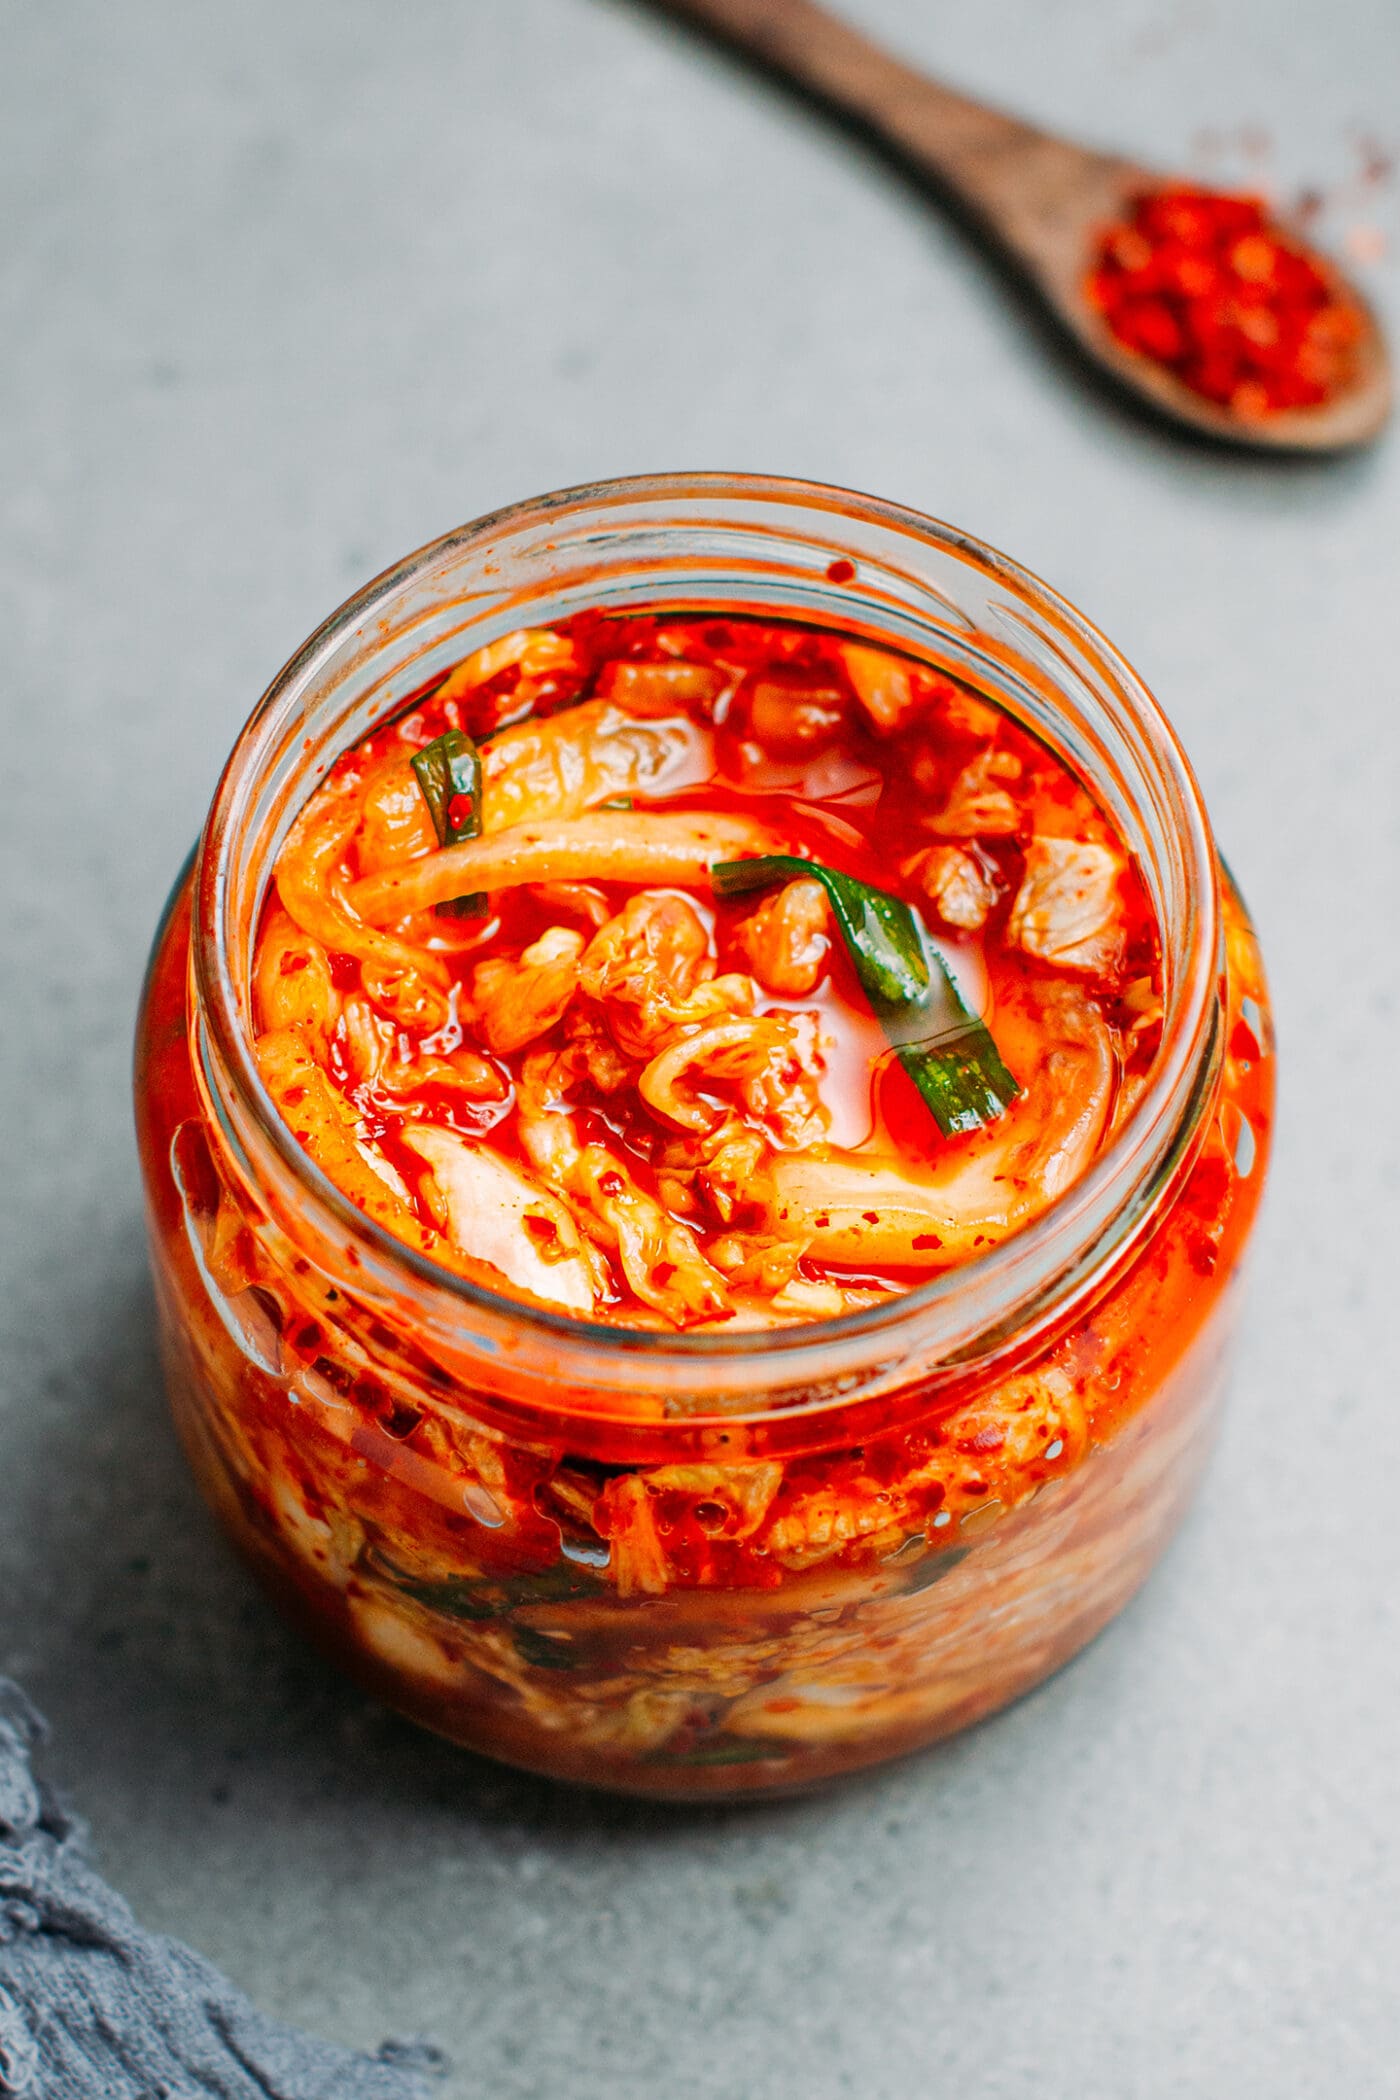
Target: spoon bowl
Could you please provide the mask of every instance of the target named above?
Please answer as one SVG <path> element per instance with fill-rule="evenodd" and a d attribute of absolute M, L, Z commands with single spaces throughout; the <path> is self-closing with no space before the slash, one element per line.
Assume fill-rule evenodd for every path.
<path fill-rule="evenodd" d="M 1046 144 L 1071 157 L 1061 165 L 1058 183 L 1041 190 L 1038 204 L 1027 199 L 1024 220 L 1007 212 L 998 226 L 986 225 L 1082 352 L 1152 408 L 1210 438 L 1285 454 L 1343 450 L 1373 441 L 1382 432 L 1392 409 L 1392 375 L 1384 337 L 1369 302 L 1331 260 L 1306 242 L 1299 228 L 1275 221 L 1305 248 L 1334 297 L 1353 307 L 1363 319 L 1348 386 L 1316 405 L 1247 416 L 1190 388 L 1171 368 L 1122 344 L 1084 289 L 1096 243 L 1104 228 L 1126 217 L 1138 196 L 1184 180 L 1124 159 L 1100 155 L 1048 138 Z M 1051 174 L 1048 153 L 1039 161 L 1042 178 Z"/>

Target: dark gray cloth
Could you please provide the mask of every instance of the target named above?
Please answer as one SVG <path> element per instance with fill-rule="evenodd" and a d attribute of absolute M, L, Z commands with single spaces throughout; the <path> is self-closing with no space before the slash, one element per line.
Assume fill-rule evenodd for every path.
<path fill-rule="evenodd" d="M 0 1678 L 0 2094 L 30 2100 L 305 2100 L 427 2100 L 424 2073 L 441 2068 L 436 2051 L 422 2045 L 385 2043 L 374 2059 L 317 2041 L 264 2017 L 206 1961 L 172 1939 L 147 1933 L 85 1860 L 85 1832 L 33 1775 L 30 1754 L 44 1727 L 16 1686 Z"/>

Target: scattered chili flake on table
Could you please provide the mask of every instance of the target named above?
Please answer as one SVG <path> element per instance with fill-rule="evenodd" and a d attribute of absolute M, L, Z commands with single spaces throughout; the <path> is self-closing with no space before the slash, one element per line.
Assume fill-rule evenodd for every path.
<path fill-rule="evenodd" d="M 1355 303 L 1341 296 L 1316 257 L 1268 216 L 1261 199 L 1175 184 L 1137 197 L 1128 216 L 1103 232 L 1087 283 L 1087 294 L 1121 344 L 1173 371 L 1190 389 L 1246 418 L 1316 405 L 1346 390 L 1353 379 L 1365 319 Z"/>

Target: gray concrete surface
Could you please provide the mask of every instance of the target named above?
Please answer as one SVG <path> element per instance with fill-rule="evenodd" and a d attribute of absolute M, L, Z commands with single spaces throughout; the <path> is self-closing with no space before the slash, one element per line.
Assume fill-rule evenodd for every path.
<path fill-rule="evenodd" d="M 4 1114 L 0 1651 L 57 1723 L 51 1768 L 90 1812 L 105 1865 L 148 1920 L 190 1938 L 270 2008 L 349 2041 L 427 2030 L 455 2055 L 452 2100 L 831 2100 L 962 2094 L 1024 2100 L 1364 2100 L 1400 2092 L 1396 1421 L 1398 850 L 1400 450 L 1289 471 L 1188 446 L 1118 410 L 1054 355 L 965 240 L 857 148 L 624 0 L 243 0 L 8 0 L 0 27 L 0 633 Z M 1127 648 L 1181 724 L 1264 935 L 1277 989 L 1284 1081 L 1279 1151 L 1229 1432 L 1195 1517 L 1147 1594 L 1091 1652 L 1024 1705 L 952 1747 L 806 1804 L 700 1816 L 582 1800 L 454 1755 L 348 1692 L 283 1630 L 214 1537 L 175 1451 L 158 1390 L 126 1097 L 129 1025 L 148 934 L 236 727 L 273 668 L 344 591 L 403 550 L 488 507 L 548 486 L 669 465 L 742 465 L 857 484 L 960 521 L 1049 575 Z M 985 0 L 973 8 L 852 0 L 851 12 L 927 63 L 1040 119 L 1163 159 L 1337 188 L 1358 170 L 1358 133 L 1396 145 L 1400 20 L 1392 0 Z M 1368 280 L 1397 325 L 1396 193 L 1382 184 L 1340 198 L 1331 229 L 1375 226 L 1392 244 Z"/>

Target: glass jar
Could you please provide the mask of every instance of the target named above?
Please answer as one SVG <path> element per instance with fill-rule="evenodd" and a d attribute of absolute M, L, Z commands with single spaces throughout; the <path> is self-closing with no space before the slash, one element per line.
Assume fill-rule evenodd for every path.
<path fill-rule="evenodd" d="M 1245 910 L 1218 861 L 1197 786 L 1167 723 L 1132 670 L 1072 607 L 1008 560 L 951 529 L 875 500 L 800 483 L 705 475 L 636 480 L 563 493 L 481 520 L 415 554 L 343 605 L 278 675 L 240 736 L 218 788 L 192 872 L 179 886 L 156 942 L 138 1033 L 137 1102 L 165 1362 L 176 1420 L 201 1484 L 234 1540 L 290 1613 L 363 1684 L 423 1725 L 531 1770 L 608 1788 L 683 1796 L 794 1789 L 928 1743 L 1020 1695 L 1086 1643 L 1137 1589 L 1177 1524 L 1212 1443 L 1243 1255 L 1264 1177 L 1272 1099 L 1271 1033 L 1260 960 Z M 595 1326 L 499 1297 L 440 1269 L 375 1226 L 310 1164 L 260 1085 L 248 1034 L 251 944 L 274 859 L 294 815 L 340 753 L 466 653 L 516 627 L 655 605 L 793 617 L 902 650 L 982 691 L 1045 740 L 1097 794 L 1137 859 L 1163 929 L 1166 1013 L 1157 1061 L 1109 1147 L 1048 1213 L 985 1256 L 886 1303 L 836 1320 L 754 1334 L 659 1334 Z"/>

